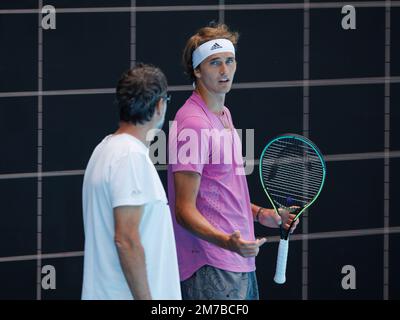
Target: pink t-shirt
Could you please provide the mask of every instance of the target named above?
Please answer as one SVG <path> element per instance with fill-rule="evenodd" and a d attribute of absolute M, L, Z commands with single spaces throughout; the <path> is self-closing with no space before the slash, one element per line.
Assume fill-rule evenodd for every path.
<path fill-rule="evenodd" d="M 182 227 L 176 222 L 175 213 L 175 195 L 173 173 L 180 171 L 190 171 L 200 173 L 201 181 L 196 203 L 197 209 L 214 227 L 228 234 L 232 233 L 236 230 L 240 230 L 243 240 L 255 240 L 254 227 L 249 194 L 241 153 L 242 148 L 239 136 L 234 128 L 229 110 L 224 106 L 224 114 L 221 118 L 210 111 L 201 97 L 195 91 L 191 96 L 179 110 L 170 129 L 169 142 L 168 188 L 169 202 L 173 219 L 181 282 L 188 278 L 201 267 L 205 265 L 210 265 L 224 270 L 236 272 L 249 272 L 255 270 L 255 258 L 242 258 L 239 254 L 221 248 L 197 237 Z"/>

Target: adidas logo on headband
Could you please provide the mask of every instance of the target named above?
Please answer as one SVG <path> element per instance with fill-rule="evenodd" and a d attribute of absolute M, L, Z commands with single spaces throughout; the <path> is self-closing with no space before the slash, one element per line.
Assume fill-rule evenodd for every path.
<path fill-rule="evenodd" d="M 218 49 L 223 47 L 221 46 L 217 43 L 216 43 L 209 49 L 211 50 L 213 50 Z"/>
<path fill-rule="evenodd" d="M 233 44 L 230 40 L 222 38 L 213 39 L 206 42 L 201 45 L 194 50 L 192 56 L 192 65 L 194 69 L 199 66 L 200 63 L 209 56 L 217 52 L 231 52 L 235 56 L 235 49 Z"/>

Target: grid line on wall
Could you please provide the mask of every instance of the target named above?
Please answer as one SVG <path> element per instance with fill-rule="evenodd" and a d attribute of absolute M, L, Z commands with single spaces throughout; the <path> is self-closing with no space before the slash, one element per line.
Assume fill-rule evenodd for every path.
<path fill-rule="evenodd" d="M 324 160 L 327 162 L 350 161 L 372 160 L 389 158 L 389 159 L 400 158 L 400 150 L 395 151 L 391 151 L 358 153 L 338 154 L 324 155 Z M 83 175 L 85 170 L 81 169 L 79 170 L 66 170 L 41 172 L 40 175 L 42 178 L 51 177 L 59 177 L 66 176 Z M 24 173 L 6 173 L 0 174 L 0 180 L 17 179 L 38 178 L 38 172 L 26 172 Z M 246 165 L 259 166 L 259 160 L 246 159 Z M 167 170 L 167 165 L 163 164 L 155 164 L 157 171 L 163 171 Z"/>
<path fill-rule="evenodd" d="M 42 191 L 43 183 L 42 179 L 43 149 L 43 98 L 42 94 L 43 88 L 43 39 L 42 18 L 41 10 L 39 9 L 38 20 L 38 87 L 37 104 L 38 102 L 37 111 L 37 187 L 37 217 L 36 252 L 37 256 L 36 265 L 36 299 L 41 301 L 41 275 L 42 261 L 41 257 L 42 251 L 42 205 L 43 195 Z M 38 0 L 38 8 L 41 9 L 43 6 L 43 0 Z"/>
<path fill-rule="evenodd" d="M 231 90 L 250 89 L 282 88 L 304 87 L 305 86 L 311 87 L 322 86 L 337 86 L 358 85 L 381 84 L 389 83 L 391 84 L 400 83 L 400 76 L 395 76 L 391 77 L 374 77 L 352 78 L 330 79 L 316 79 L 300 80 L 278 81 L 256 82 L 250 82 L 234 83 Z M 53 90 L 41 91 L 40 95 L 45 96 L 81 95 L 113 94 L 115 94 L 115 88 L 97 88 L 92 89 L 79 89 Z M 0 98 L 21 97 L 35 97 L 39 95 L 38 91 L 21 91 L 19 92 L 0 92 Z M 172 92 L 188 91 L 192 91 L 193 89 L 192 85 L 173 85 L 168 87 L 168 90 Z"/>
<path fill-rule="evenodd" d="M 100 7 L 62 8 L 56 8 L 57 13 L 65 14 L 72 13 L 126 13 L 134 11 L 135 12 L 174 12 L 219 11 L 220 7 L 220 3 L 215 5 L 187 5 L 165 6 L 158 6 L 114 7 Z M 330 9 L 341 8 L 347 3 L 341 2 L 318 2 L 308 3 L 299 2 L 297 3 L 279 3 L 257 4 L 223 4 L 224 11 L 240 11 L 263 10 L 300 10 L 305 9 L 309 10 L 318 9 Z M 388 5 L 383 1 L 361 1 L 353 3 L 353 6 L 360 8 L 374 8 L 385 7 Z M 0 14 L 38 14 L 38 9 L 0 9 Z M 390 1 L 390 7 L 400 7 L 400 1 Z"/>
<path fill-rule="evenodd" d="M 136 11 L 132 10 L 130 14 L 130 68 L 133 68 L 136 64 Z M 131 7 L 132 9 L 136 7 L 136 0 L 131 0 Z"/>
<path fill-rule="evenodd" d="M 218 13 L 219 11 L 219 23 L 225 23 L 225 0 L 219 0 Z"/>
<path fill-rule="evenodd" d="M 400 226 L 395 227 L 383 228 L 357 229 L 338 231 L 321 232 L 304 234 L 295 234 L 291 235 L 291 241 L 304 241 L 304 239 L 313 240 L 332 239 L 345 238 L 349 238 L 365 236 L 375 236 L 379 235 L 400 234 Z M 84 251 L 71 251 L 69 252 L 61 252 L 55 253 L 41 254 L 40 259 L 50 259 L 65 258 L 78 257 L 83 256 Z M 20 261 L 35 260 L 38 258 L 37 255 L 25 255 L 19 256 L 0 257 L 0 263 L 5 262 L 15 262 Z M 268 243 L 279 243 L 280 237 L 278 236 L 272 236 L 268 238 Z"/>
<path fill-rule="evenodd" d="M 390 155 L 389 157 L 390 149 L 390 83 L 385 80 L 384 113 L 384 153 L 385 155 L 384 162 L 384 227 L 387 231 L 389 227 L 390 181 Z M 390 55 L 391 43 L 391 0 L 386 0 L 385 3 L 385 78 L 390 76 L 390 63 L 391 59 Z M 388 301 L 389 297 L 389 235 L 385 233 L 384 238 L 383 267 L 383 299 Z"/>
<path fill-rule="evenodd" d="M 303 92 L 303 135 L 308 138 L 310 134 L 309 114 L 310 112 L 310 91 L 309 80 L 310 68 L 309 64 L 310 52 L 310 21 L 309 0 L 304 0 L 303 25 L 303 77 L 304 81 Z M 302 300 L 308 300 L 308 238 L 302 239 Z M 309 230 L 308 215 L 308 209 L 306 209 L 301 216 L 302 230 L 303 234 L 308 234 Z"/>

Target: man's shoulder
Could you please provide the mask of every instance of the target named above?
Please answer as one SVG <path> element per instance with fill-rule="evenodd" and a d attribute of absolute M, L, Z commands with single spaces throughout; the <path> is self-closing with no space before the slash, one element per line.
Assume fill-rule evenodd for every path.
<path fill-rule="evenodd" d="M 146 159 L 147 151 L 145 147 L 141 145 L 141 142 L 134 138 L 127 135 L 120 135 L 112 138 L 107 145 L 107 152 L 112 154 L 112 161 L 118 161 L 124 158 L 129 157 L 134 157 L 136 161 L 142 160 L 145 161 Z"/>
<path fill-rule="evenodd" d="M 203 109 L 195 103 L 188 100 L 178 111 L 176 115 L 174 120 L 178 123 L 178 127 L 212 127 L 211 123 Z"/>

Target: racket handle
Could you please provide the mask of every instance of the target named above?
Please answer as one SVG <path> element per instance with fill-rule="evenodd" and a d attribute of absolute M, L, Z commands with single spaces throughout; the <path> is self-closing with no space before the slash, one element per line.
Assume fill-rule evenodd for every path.
<path fill-rule="evenodd" d="M 276 272 L 274 277 L 274 281 L 278 284 L 282 284 L 285 283 L 286 279 L 286 274 L 287 258 L 288 254 L 289 240 L 281 239 L 279 244 L 277 261 L 276 268 Z"/>

